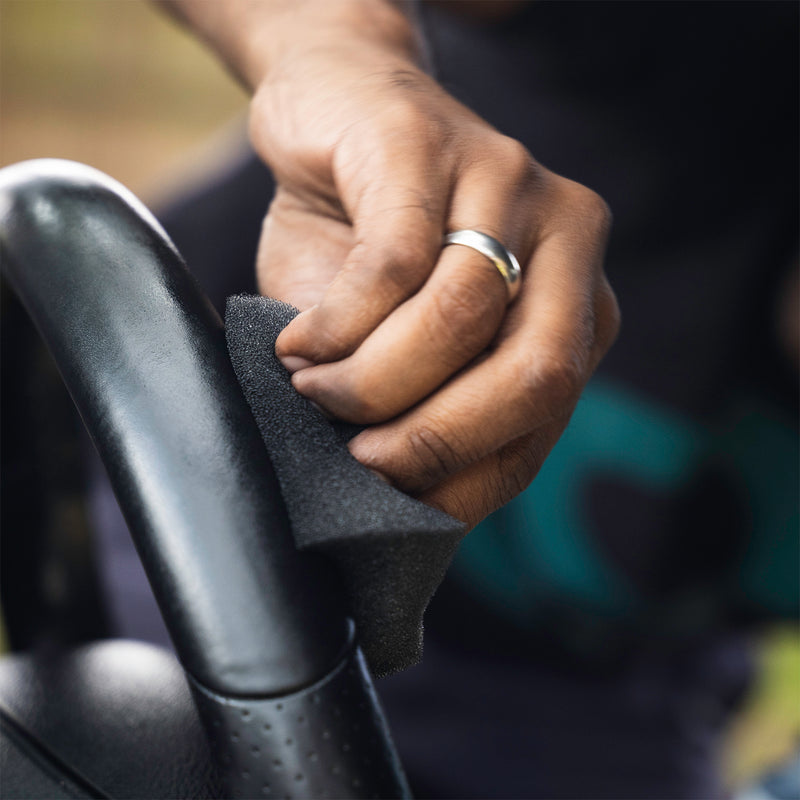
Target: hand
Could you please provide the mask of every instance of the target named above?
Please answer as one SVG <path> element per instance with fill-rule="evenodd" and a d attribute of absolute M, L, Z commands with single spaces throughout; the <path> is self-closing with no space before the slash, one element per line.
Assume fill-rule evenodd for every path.
<path fill-rule="evenodd" d="M 610 219 L 606 204 L 590 190 L 547 171 L 518 143 L 502 135 L 447 94 L 418 66 L 410 34 L 396 34 L 399 15 L 383 17 L 385 27 L 349 25 L 346 17 L 326 18 L 348 4 L 317 4 L 318 18 L 312 21 L 301 12 L 284 16 L 277 38 L 287 44 L 273 57 L 251 103 L 251 136 L 257 150 L 274 171 L 279 188 L 266 220 L 258 261 L 260 290 L 298 306 L 303 311 L 280 335 L 275 350 L 290 371 L 295 388 L 340 419 L 374 425 L 351 441 L 353 456 L 401 488 L 473 525 L 526 487 L 563 430 L 586 381 L 617 334 L 619 310 L 601 266 Z M 474 228 L 497 238 L 517 256 L 523 269 L 521 293 L 509 307 L 504 280 L 485 257 L 463 246 L 441 247 L 446 231 Z M 384 0 L 362 0 L 358 9 L 388 7 Z"/>

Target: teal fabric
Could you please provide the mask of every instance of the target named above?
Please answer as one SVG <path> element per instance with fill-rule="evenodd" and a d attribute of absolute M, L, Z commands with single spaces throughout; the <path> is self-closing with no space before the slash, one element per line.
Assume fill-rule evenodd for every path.
<path fill-rule="evenodd" d="M 632 620 L 643 612 L 644 600 L 598 544 L 601 538 L 586 510 L 585 485 L 592 475 L 618 476 L 643 488 L 676 495 L 689 486 L 699 471 L 710 463 L 736 485 L 749 514 L 747 548 L 737 570 L 730 575 L 727 598 L 711 598 L 717 606 L 736 603 L 760 614 L 797 615 L 799 546 L 797 497 L 798 477 L 798 442 L 791 423 L 763 398 L 733 399 L 718 425 L 697 423 L 608 382 L 596 380 L 588 386 L 566 431 L 530 488 L 487 519 L 464 540 L 454 564 L 463 581 L 497 610 L 523 624 L 535 624 L 543 600 L 555 600 L 611 620 Z"/>

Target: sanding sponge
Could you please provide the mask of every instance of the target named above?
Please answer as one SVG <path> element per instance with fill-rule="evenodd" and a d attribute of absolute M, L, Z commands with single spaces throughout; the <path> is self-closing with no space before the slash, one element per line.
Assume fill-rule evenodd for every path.
<path fill-rule="evenodd" d="M 328 420 L 313 404 L 297 393 L 273 349 L 277 336 L 298 312 L 280 301 L 243 294 L 229 298 L 226 310 L 226 336 L 232 364 L 261 432 L 281 487 L 297 547 L 325 554 L 336 564 L 344 579 L 361 646 L 375 676 L 384 676 L 418 663 L 422 653 L 422 616 L 465 532 L 465 524 L 410 497 L 387 484 L 350 456 L 346 442 L 361 429 L 355 426 Z"/>

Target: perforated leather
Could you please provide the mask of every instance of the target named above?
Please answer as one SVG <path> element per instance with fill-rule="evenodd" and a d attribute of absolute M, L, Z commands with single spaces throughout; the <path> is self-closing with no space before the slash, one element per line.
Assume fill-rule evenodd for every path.
<path fill-rule="evenodd" d="M 317 684 L 283 697 L 243 699 L 220 697 L 196 687 L 195 697 L 206 727 L 223 782 L 223 795 L 233 798 L 282 798 L 286 800 L 320 800 L 324 798 L 368 798 L 409 797 L 410 792 L 391 742 L 385 720 L 366 674 L 364 656 L 355 647 L 337 669 Z"/>

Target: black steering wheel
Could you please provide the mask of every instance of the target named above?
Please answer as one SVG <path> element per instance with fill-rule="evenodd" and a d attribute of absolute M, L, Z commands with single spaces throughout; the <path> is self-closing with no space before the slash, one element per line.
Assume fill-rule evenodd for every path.
<path fill-rule="evenodd" d="M 131 193 L 99 171 L 72 162 L 41 159 L 0 170 L 0 239 L 3 271 L 41 333 L 104 462 L 179 657 L 140 643 L 107 641 L 59 653 L 8 656 L 0 662 L 0 767 L 5 797 L 401 797 L 409 793 L 335 576 L 325 562 L 296 550 L 273 469 L 229 361 L 221 321 L 155 219 Z"/>

